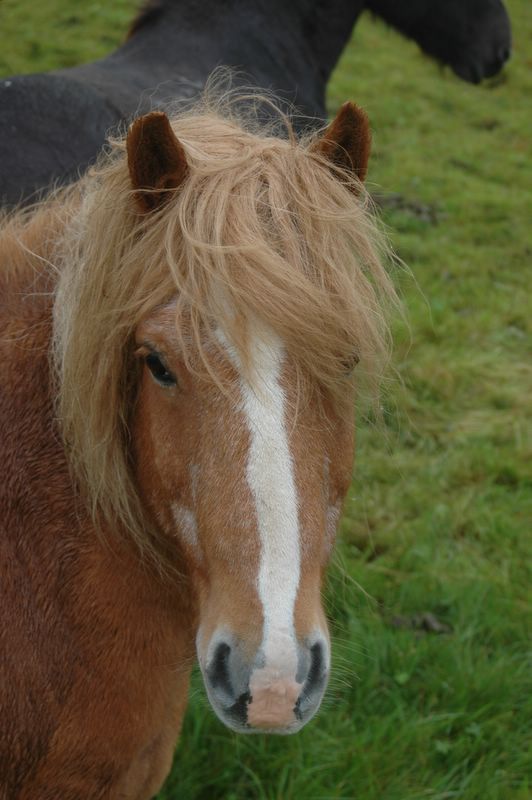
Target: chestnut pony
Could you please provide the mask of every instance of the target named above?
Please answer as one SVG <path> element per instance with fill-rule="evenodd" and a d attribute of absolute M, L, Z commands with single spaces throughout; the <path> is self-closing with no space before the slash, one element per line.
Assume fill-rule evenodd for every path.
<path fill-rule="evenodd" d="M 324 133 L 297 142 L 290 130 L 283 140 L 230 112 L 203 106 L 170 119 L 160 111 L 140 118 L 81 181 L 34 207 L 5 218 L 0 234 L 1 422 L 0 648 L 2 664 L 0 731 L 0 795 L 8 799 L 150 798 L 168 773 L 186 704 L 190 668 L 197 654 L 211 706 L 233 731 L 291 733 L 301 728 L 317 710 L 329 676 L 330 645 L 319 593 L 352 470 L 354 367 L 371 378 L 388 345 L 382 307 L 393 295 L 363 187 L 370 144 L 367 116 L 348 102 Z"/>

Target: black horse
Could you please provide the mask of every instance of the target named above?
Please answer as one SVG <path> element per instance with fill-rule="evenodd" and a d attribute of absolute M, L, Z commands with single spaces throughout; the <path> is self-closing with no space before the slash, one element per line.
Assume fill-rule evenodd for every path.
<path fill-rule="evenodd" d="M 274 91 L 282 102 L 295 103 L 302 114 L 301 126 L 325 119 L 325 86 L 362 10 L 368 9 L 417 42 L 430 55 L 449 66 L 463 79 L 475 83 L 498 72 L 510 54 L 510 22 L 501 0 L 329 0 L 170 0 L 151 0 L 135 19 L 126 42 L 110 56 L 90 64 L 48 73 L 7 78 L 0 81 L 0 201 L 9 206 L 25 200 L 54 181 L 64 183 L 74 179 L 94 158 L 103 145 L 107 133 L 124 120 L 178 98 L 193 97 L 200 92 L 213 68 L 225 64 L 243 72 L 251 85 Z"/>

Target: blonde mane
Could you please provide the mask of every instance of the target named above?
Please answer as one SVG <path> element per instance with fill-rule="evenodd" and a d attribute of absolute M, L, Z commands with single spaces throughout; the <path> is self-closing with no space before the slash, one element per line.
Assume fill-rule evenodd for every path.
<path fill-rule="evenodd" d="M 133 200 L 123 138 L 112 142 L 110 150 L 67 197 L 68 220 L 55 250 L 54 265 L 58 273 L 54 310 L 53 357 L 57 378 L 57 413 L 73 468 L 96 518 L 101 516 L 115 527 L 123 525 L 141 546 L 149 539 L 132 476 L 128 430 L 135 376 L 131 356 L 133 332 L 141 320 L 157 307 L 177 297 L 177 330 L 185 314 L 188 332 L 182 343 L 185 355 L 193 346 L 209 369 L 208 342 L 219 325 L 246 358 L 249 320 L 259 318 L 281 337 L 302 378 L 341 402 L 347 391 L 349 366 L 358 361 L 355 373 L 376 386 L 390 345 L 384 309 L 396 296 L 382 261 L 384 250 L 365 191 L 357 180 L 333 167 L 316 149 L 317 136 L 279 138 L 240 119 L 234 110 L 206 105 L 175 115 L 170 122 L 187 155 L 190 175 L 156 212 L 140 216 Z"/>

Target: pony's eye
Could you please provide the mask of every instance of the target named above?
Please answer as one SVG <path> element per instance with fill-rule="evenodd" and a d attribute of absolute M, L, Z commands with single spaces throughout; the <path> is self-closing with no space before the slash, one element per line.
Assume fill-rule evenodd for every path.
<path fill-rule="evenodd" d="M 166 367 L 158 356 L 154 353 L 150 353 L 144 358 L 147 366 L 155 380 L 161 385 L 165 387 L 176 386 L 176 378 Z"/>

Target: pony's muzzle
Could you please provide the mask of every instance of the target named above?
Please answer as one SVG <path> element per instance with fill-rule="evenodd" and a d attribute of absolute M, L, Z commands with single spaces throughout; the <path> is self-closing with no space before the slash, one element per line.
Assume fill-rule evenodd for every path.
<path fill-rule="evenodd" d="M 227 726 L 236 731 L 245 733 L 258 732 L 285 734 L 298 731 L 318 710 L 328 679 L 328 644 L 324 637 L 318 636 L 311 642 L 297 643 L 297 669 L 291 673 L 283 664 L 282 653 L 278 665 L 272 658 L 268 664 L 260 651 L 251 665 L 246 663 L 238 643 L 230 637 L 216 643 L 206 667 L 202 671 L 209 699 L 217 715 Z"/>

